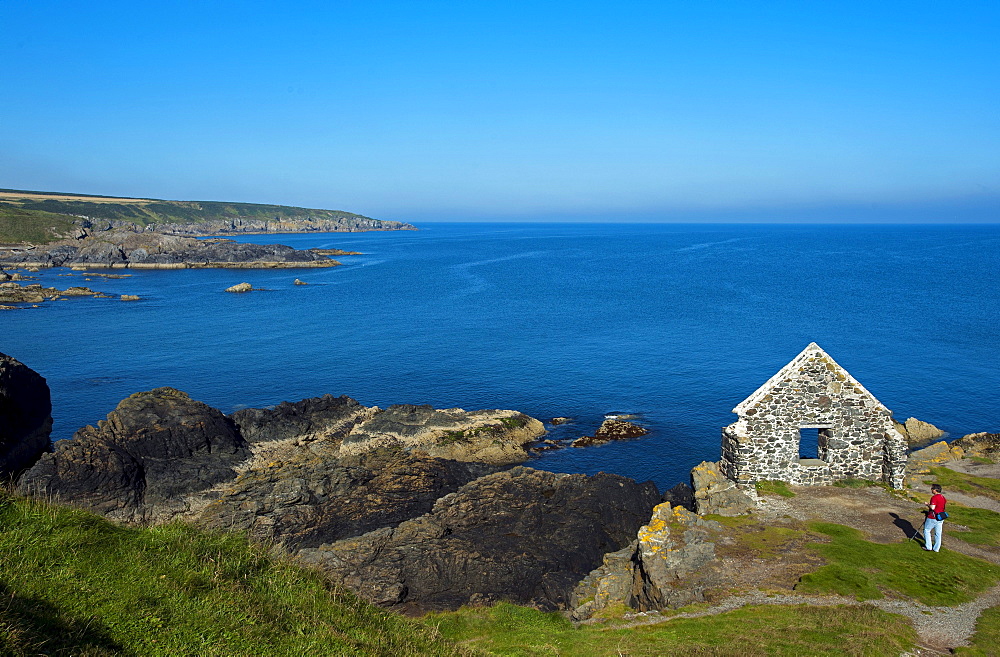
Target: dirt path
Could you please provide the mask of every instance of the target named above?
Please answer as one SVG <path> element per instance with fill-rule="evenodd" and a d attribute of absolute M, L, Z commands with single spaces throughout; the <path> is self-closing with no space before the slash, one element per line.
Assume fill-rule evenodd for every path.
<path fill-rule="evenodd" d="M 922 499 L 916 501 L 881 488 L 793 487 L 794 498 L 766 497 L 759 514 L 763 520 L 776 522 L 789 517 L 803 521 L 821 520 L 849 526 L 864 532 L 868 540 L 880 543 L 906 542 L 922 527 Z M 665 617 L 654 611 L 632 615 L 630 626 L 666 622 L 675 618 L 689 618 L 717 614 L 747 605 L 776 604 L 845 605 L 869 605 L 910 618 L 920 638 L 920 655 L 946 655 L 953 648 L 967 644 L 974 631 L 976 621 L 984 609 L 1000 605 L 1000 586 L 996 586 L 969 603 L 948 607 L 930 607 L 914 601 L 898 600 L 874 600 L 862 602 L 842 596 L 808 596 L 789 593 L 770 594 L 756 591 L 729 597 L 702 611 Z M 946 529 L 944 545 L 948 549 L 995 563 L 1000 563 L 1000 550 L 967 544 Z M 961 504 L 1000 511 L 996 501 L 988 498 L 963 496 L 952 493 L 948 498 Z"/>

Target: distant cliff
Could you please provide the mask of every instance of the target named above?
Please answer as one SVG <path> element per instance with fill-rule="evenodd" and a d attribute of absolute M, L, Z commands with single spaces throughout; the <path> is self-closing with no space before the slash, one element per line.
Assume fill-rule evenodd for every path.
<path fill-rule="evenodd" d="M 0 189 L 0 243 L 45 243 L 62 238 L 79 236 L 83 231 L 96 232 L 117 229 L 127 229 L 177 235 L 209 235 L 239 233 L 344 232 L 399 230 L 417 230 L 412 224 L 379 220 L 349 212 L 275 205 L 205 201 L 172 201 L 152 199 L 123 198 Z"/>

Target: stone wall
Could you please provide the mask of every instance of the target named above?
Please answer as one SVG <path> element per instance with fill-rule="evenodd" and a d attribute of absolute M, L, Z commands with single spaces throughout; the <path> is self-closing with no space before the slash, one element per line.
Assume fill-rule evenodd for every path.
<path fill-rule="evenodd" d="M 721 469 L 725 475 L 741 486 L 749 486 L 760 480 L 781 480 L 796 485 L 828 485 L 836 481 L 851 478 L 885 482 L 895 488 L 902 488 L 906 457 L 906 441 L 894 427 L 890 411 L 813 342 L 796 358 L 735 409 L 740 419 L 723 429 Z M 818 429 L 818 458 L 800 458 L 800 431 L 804 428 Z"/>

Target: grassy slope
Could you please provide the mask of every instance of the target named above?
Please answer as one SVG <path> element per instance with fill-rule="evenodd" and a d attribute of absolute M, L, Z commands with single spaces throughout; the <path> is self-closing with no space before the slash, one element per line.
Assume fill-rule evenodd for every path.
<path fill-rule="evenodd" d="M 96 219 L 124 221 L 141 225 L 171 223 L 192 223 L 239 218 L 246 220 L 300 219 L 308 217 L 327 220 L 370 220 L 366 216 L 340 211 L 302 208 L 287 206 L 240 203 L 113 199 L 99 200 L 106 197 L 93 197 L 95 201 L 79 200 L 77 195 L 63 195 L 52 193 L 43 198 L 28 198 L 24 199 L 0 197 L 0 242 L 21 242 L 44 243 L 53 239 L 53 231 L 45 229 L 55 227 L 57 232 L 65 229 L 78 216 L 87 216 Z"/>
<path fill-rule="evenodd" d="M 0 655 L 99 655 L 122 654 L 161 655 L 432 655 L 450 656 L 471 654 L 443 639 L 432 629 L 367 604 L 346 591 L 331 589 L 317 574 L 269 557 L 265 551 L 234 535 L 201 532 L 179 524 L 149 529 L 122 528 L 90 514 L 4 496 L 0 504 Z"/>

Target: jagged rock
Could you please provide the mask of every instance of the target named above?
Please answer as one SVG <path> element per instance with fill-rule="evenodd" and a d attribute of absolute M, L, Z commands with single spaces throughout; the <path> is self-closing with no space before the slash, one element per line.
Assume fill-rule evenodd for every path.
<path fill-rule="evenodd" d="M 236 478 L 234 467 L 249 457 L 250 453 L 235 424 L 220 412 L 173 388 L 158 388 L 150 391 L 137 393 L 122 401 L 97 427 L 89 426 L 80 429 L 71 440 L 58 442 L 54 453 L 44 455 L 19 481 L 21 493 L 54 497 L 114 518 L 124 520 L 164 520 L 190 509 L 193 494 L 207 490 L 222 482 Z"/>
<path fill-rule="evenodd" d="M 52 425 L 50 391 L 45 379 L 36 372 L 10 356 L 0 353 L 0 480 L 12 479 L 31 466 L 46 452 L 50 450 L 50 433 Z"/>
<path fill-rule="evenodd" d="M 300 447 L 288 442 L 282 449 L 259 455 L 218 499 L 209 504 L 195 521 L 210 528 L 244 530 L 254 538 L 275 542 L 290 552 L 344 539 L 385 527 L 392 527 L 430 511 L 436 500 L 477 478 L 495 471 L 495 467 L 474 463 L 466 463 L 409 454 L 399 449 L 383 449 L 338 459 L 334 440 L 320 440 Z"/>
<path fill-rule="evenodd" d="M 921 445 L 929 443 L 945 435 L 945 432 L 931 424 L 912 417 L 906 420 L 904 425 L 905 429 L 905 435 L 910 445 Z"/>
<path fill-rule="evenodd" d="M 986 458 L 995 460 L 1000 459 L 1000 433 L 979 432 L 967 435 L 951 443 L 951 447 L 961 449 L 966 457 L 973 457 Z"/>
<path fill-rule="evenodd" d="M 467 603 L 482 604 L 505 600 L 546 609 L 564 608 L 575 584 L 602 561 L 604 555 L 628 545 L 660 495 L 651 481 L 641 485 L 622 477 L 602 473 L 594 476 L 555 474 L 517 466 L 510 470 L 482 477 L 439 499 L 430 513 L 392 528 L 379 529 L 361 536 L 300 551 L 299 558 L 328 571 L 361 596 L 376 603 L 405 610 L 453 609 Z"/>
<path fill-rule="evenodd" d="M 910 453 L 907 459 L 905 485 L 912 487 L 923 488 L 924 475 L 930 473 L 930 468 L 942 465 L 948 462 L 960 459 L 964 453 L 961 447 L 955 447 L 948 445 L 945 441 L 940 441 L 922 449 Z"/>
<path fill-rule="evenodd" d="M 700 571 L 715 559 L 715 537 L 724 528 L 717 522 L 704 519 L 682 507 L 664 503 L 655 507 L 649 522 L 638 530 L 636 539 L 628 548 L 606 555 L 603 564 L 580 582 L 571 596 L 572 616 L 578 620 L 585 619 L 611 604 L 620 603 L 641 611 L 680 607 L 704 599 L 705 590 L 720 584 L 710 573 L 700 572 L 697 578 L 689 578 L 691 574 Z"/>
<path fill-rule="evenodd" d="M 242 282 L 244 283 L 237 284 L 230 287 L 226 288 L 225 292 L 236 293 L 240 293 L 252 291 L 252 285 L 246 282 Z"/>
<path fill-rule="evenodd" d="M 308 283 L 296 278 L 293 283 L 295 285 L 308 285 Z"/>
<path fill-rule="evenodd" d="M 295 439 L 303 441 L 324 440 L 342 440 L 356 424 L 371 417 L 379 409 L 366 407 L 348 396 L 334 397 L 328 394 L 323 396 L 294 402 L 283 402 L 270 409 L 244 409 L 233 413 L 231 417 L 237 424 L 244 439 L 251 443 Z"/>
<path fill-rule="evenodd" d="M 684 482 L 680 482 L 663 494 L 662 501 L 671 505 L 671 507 L 676 506 L 680 506 L 690 511 L 695 511 L 695 502 L 694 491 L 691 486 Z"/>
<path fill-rule="evenodd" d="M 570 443 L 574 447 L 584 447 L 609 442 L 613 440 L 619 440 L 642 436 L 649 433 L 648 429 L 624 420 L 608 418 L 604 420 L 593 436 L 584 436 Z"/>
<path fill-rule="evenodd" d="M 462 461 L 476 461 L 500 464 L 520 463 L 528 458 L 526 446 L 545 433 L 544 425 L 537 420 L 516 411 L 504 410 L 465 411 L 461 409 L 435 410 L 431 406 L 393 405 L 356 427 L 343 441 L 340 453 L 344 455 L 357 454 L 373 449 L 398 445 L 409 451 L 419 450 L 431 456 Z"/>
<path fill-rule="evenodd" d="M 12 280 L 12 276 L 6 272 L 1 268 L 0 269 L 0 282 L 4 282 Z"/>
<path fill-rule="evenodd" d="M 549 423 L 555 426 L 565 424 L 573 421 L 572 418 L 564 417 L 555 417 L 550 419 Z"/>
<path fill-rule="evenodd" d="M 719 469 L 718 463 L 705 461 L 693 468 L 691 472 L 696 511 L 700 515 L 715 514 L 725 516 L 734 516 L 747 513 L 756 508 L 756 502 L 748 494 L 737 487 L 735 483 L 723 475 Z"/>

